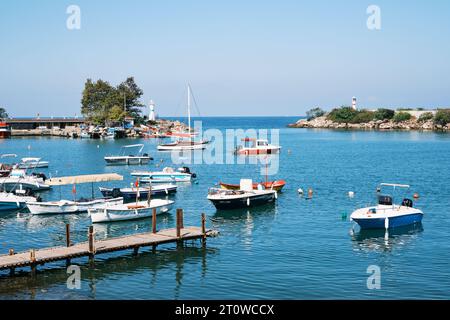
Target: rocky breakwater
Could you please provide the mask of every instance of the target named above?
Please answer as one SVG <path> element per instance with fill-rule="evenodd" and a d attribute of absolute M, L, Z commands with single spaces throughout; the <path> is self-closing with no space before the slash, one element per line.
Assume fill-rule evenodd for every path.
<path fill-rule="evenodd" d="M 415 119 L 411 119 L 406 121 L 397 122 L 392 120 L 374 120 L 362 123 L 350 123 L 336 122 L 329 120 L 326 116 L 322 116 L 309 120 L 305 119 L 301 119 L 295 123 L 287 125 L 288 127 L 295 128 L 340 129 L 369 130 L 410 130 L 433 131 L 450 131 L 450 123 L 444 126 L 443 125 L 435 124 L 433 120 L 423 121 L 419 121 Z"/>

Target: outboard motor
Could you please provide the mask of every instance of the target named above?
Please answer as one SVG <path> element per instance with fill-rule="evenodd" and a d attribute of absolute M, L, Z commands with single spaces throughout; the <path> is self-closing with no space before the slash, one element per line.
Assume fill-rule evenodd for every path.
<path fill-rule="evenodd" d="M 378 198 L 378 204 L 381 205 L 392 205 L 393 202 L 392 197 L 383 195 L 380 195 Z"/>
<path fill-rule="evenodd" d="M 412 208 L 413 206 L 413 201 L 410 199 L 405 198 L 405 200 L 404 198 L 401 204 L 403 206 Z"/>
<path fill-rule="evenodd" d="M 183 167 L 183 172 L 185 173 L 189 173 L 187 174 L 191 173 L 189 168 L 187 167 Z"/>

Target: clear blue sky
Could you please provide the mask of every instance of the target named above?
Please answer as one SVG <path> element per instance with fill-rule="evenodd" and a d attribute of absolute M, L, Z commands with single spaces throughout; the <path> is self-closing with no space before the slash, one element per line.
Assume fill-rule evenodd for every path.
<path fill-rule="evenodd" d="M 116 84 L 133 75 L 144 92 L 144 102 L 154 99 L 161 116 L 181 115 L 186 82 L 191 83 L 202 115 L 300 115 L 313 106 L 331 107 L 351 103 L 351 97 L 356 95 L 360 106 L 418 106 L 429 107 L 450 105 L 450 1 L 379 1 L 298 1 L 148 1 L 56 0 L 25 1 L 1 0 L 0 5 L 0 103 L 14 116 L 30 116 L 39 113 L 48 116 L 79 114 L 81 94 L 86 78 L 103 79 Z M 371 31 L 366 28 L 366 8 L 374 3 L 381 8 L 381 31 Z M 66 27 L 66 9 L 72 3 L 81 7 L 81 30 L 69 31 Z"/>

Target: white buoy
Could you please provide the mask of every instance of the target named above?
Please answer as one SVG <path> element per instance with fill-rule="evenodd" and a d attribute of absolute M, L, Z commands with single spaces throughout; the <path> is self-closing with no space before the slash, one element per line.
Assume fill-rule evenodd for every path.
<path fill-rule="evenodd" d="M 250 206 L 250 198 L 247 198 L 247 206 Z"/>
<path fill-rule="evenodd" d="M 353 198 L 355 194 L 354 193 L 353 191 L 349 191 L 348 194 L 349 197 L 352 198 Z"/>
<path fill-rule="evenodd" d="M 385 219 L 385 229 L 388 229 L 389 227 L 389 220 L 387 216 Z"/>
<path fill-rule="evenodd" d="M 299 194 L 303 195 L 304 193 L 303 189 L 301 188 L 299 188 L 298 191 Z"/>

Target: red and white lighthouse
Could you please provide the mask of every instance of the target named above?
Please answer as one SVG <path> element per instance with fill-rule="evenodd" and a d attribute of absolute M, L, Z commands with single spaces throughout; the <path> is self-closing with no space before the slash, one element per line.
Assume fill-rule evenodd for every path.
<path fill-rule="evenodd" d="M 356 98 L 357 97 L 353 97 L 352 100 L 352 109 L 355 110 L 357 109 Z"/>

